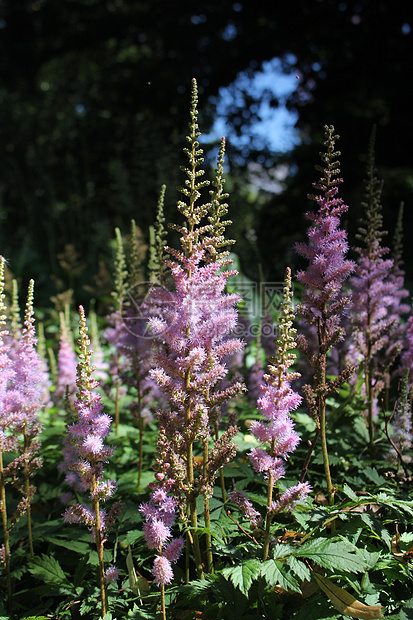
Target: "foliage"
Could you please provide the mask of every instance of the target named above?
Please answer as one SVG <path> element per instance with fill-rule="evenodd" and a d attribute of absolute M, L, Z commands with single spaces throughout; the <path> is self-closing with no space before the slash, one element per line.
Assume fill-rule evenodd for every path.
<path fill-rule="evenodd" d="M 133 222 L 129 255 L 119 229 L 117 239 L 115 311 L 105 320 L 90 312 L 95 344 L 100 332 L 107 335 L 101 350 L 111 370 L 96 384 L 84 309 L 80 308 L 76 399 L 72 406 L 67 389 L 64 401 L 44 399 L 36 418 L 36 430 L 42 428 L 37 471 L 27 467 L 27 478 L 33 478 L 37 488 L 9 484 L 10 464 L 20 457 L 13 434 L 19 394 L 26 394 L 27 382 L 17 381 L 8 366 L 18 369 L 26 357 L 8 339 L 7 326 L 19 327 L 15 294 L 8 305 L 1 289 L 2 357 L 3 372 L 1 423 L 2 458 L 0 467 L 2 526 L 1 569 L 8 577 L 0 582 L 0 616 L 7 619 L 145 619 L 198 617 L 225 619 L 292 618 L 296 620 L 353 618 L 409 618 L 412 610 L 413 504 L 411 497 L 411 447 L 396 440 L 403 457 L 403 470 L 388 459 L 392 431 L 389 412 L 375 419 L 375 449 L 371 452 L 366 417 L 368 405 L 362 391 L 363 373 L 350 385 L 341 374 L 322 376 L 335 388 L 324 391 L 324 440 L 329 459 L 329 479 L 325 470 L 324 453 L 308 451 L 318 423 L 301 406 L 299 374 L 288 370 L 296 360 L 290 270 L 286 271 L 283 301 L 274 318 L 278 332 L 257 406 L 243 393 L 241 377 L 248 375 L 247 357 L 254 350 L 256 360 L 264 355 L 259 339 L 249 337 L 247 317 L 242 318 L 246 342 L 245 355 L 235 332 L 237 294 L 224 289 L 234 272 L 226 269 L 232 260 L 223 249 L 227 207 L 223 202 L 223 151 L 221 147 L 211 203 L 202 199 L 207 183 L 199 179 L 203 174 L 196 109 L 197 93 L 194 80 L 186 178 L 178 208 L 186 221 L 173 227 L 181 234 L 181 250 L 163 246 L 163 215 L 158 213 L 158 258 L 166 251 L 165 273 L 148 284 L 142 304 L 125 286 L 142 285 L 136 230 Z M 59 349 L 59 314 L 44 312 L 46 341 L 41 347 Z M 24 326 L 17 341 L 35 346 L 31 282 Z M 139 365 L 145 361 L 153 367 L 149 374 L 160 390 L 140 393 Z M 145 310 L 156 339 L 144 329 L 129 330 L 132 307 L 136 324 Z M 406 376 L 395 412 L 408 415 L 409 394 Z M 132 410 L 144 400 L 152 415 L 133 417 Z M 66 337 L 76 324 L 69 310 L 62 323 Z M 285 478 L 275 475 L 279 459 L 289 457 Z M 301 472 L 308 480 L 297 495 L 293 490 Z M 328 315 L 336 328 L 343 303 Z M 6 517 L 19 511 L 22 492 L 25 510 L 18 519 Z M 115 502 L 107 512 L 102 504 L 112 494 Z M 328 347 L 319 345 L 327 369 Z M 30 405 L 20 407 L 28 419 Z M 235 492 L 242 492 L 244 511 Z"/>

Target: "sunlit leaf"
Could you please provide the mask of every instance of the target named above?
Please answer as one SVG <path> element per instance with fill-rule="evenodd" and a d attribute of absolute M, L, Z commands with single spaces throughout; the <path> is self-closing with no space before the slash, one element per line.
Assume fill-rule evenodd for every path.
<path fill-rule="evenodd" d="M 284 590 L 297 592 L 301 594 L 300 586 L 296 579 L 291 575 L 286 572 L 283 568 L 283 563 L 271 559 L 262 563 L 261 570 L 261 574 L 270 586 L 279 586 Z"/>
<path fill-rule="evenodd" d="M 254 580 L 258 579 L 261 573 L 261 563 L 259 560 L 251 559 L 234 567 L 223 569 L 222 574 L 225 578 L 230 580 L 235 587 L 238 587 L 241 592 L 246 596 Z"/>
<path fill-rule="evenodd" d="M 365 559 L 355 553 L 355 548 L 350 544 L 343 541 L 334 542 L 327 539 L 319 539 L 305 543 L 292 553 L 297 557 L 302 557 L 311 559 L 322 567 L 332 570 L 342 570 L 350 572 L 364 572 L 366 565 Z"/>

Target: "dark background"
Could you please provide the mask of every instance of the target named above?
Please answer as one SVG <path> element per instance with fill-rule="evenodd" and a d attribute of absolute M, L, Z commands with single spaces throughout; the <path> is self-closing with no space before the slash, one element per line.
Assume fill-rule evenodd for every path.
<path fill-rule="evenodd" d="M 278 1 L 100 0 L 0 0 L 0 247 L 13 272 L 24 284 L 34 276 L 38 303 L 48 304 L 50 296 L 71 286 L 76 290 L 76 303 L 103 292 L 111 265 L 115 225 L 127 232 L 132 217 L 146 234 L 152 224 L 161 184 L 167 184 L 165 212 L 169 221 L 178 221 L 176 187 L 184 182 L 179 166 L 186 163 L 182 150 L 188 123 L 191 80 L 195 76 L 199 87 L 200 130 L 208 134 L 214 121 L 219 88 L 232 84 L 233 102 L 229 101 L 226 110 L 228 128 L 227 187 L 231 191 L 230 214 L 234 222 L 229 234 L 235 237 L 243 271 L 254 279 L 281 280 L 286 265 L 299 266 L 292 244 L 304 238 L 307 223 L 302 214 L 312 206 L 306 197 L 319 173 L 315 172 L 324 124 L 333 124 L 340 136 L 342 184 L 341 193 L 350 208 L 345 224 L 353 242 L 360 211 L 367 145 L 373 126 L 377 125 L 376 156 L 378 174 L 384 181 L 384 224 L 391 234 L 385 240 L 390 245 L 400 201 L 405 203 L 405 264 L 409 285 L 413 280 L 412 155 L 413 124 L 411 103 L 413 16 L 412 3 L 382 0 L 340 2 L 329 0 Z M 298 113 L 299 144 L 287 153 L 271 152 L 261 139 L 249 138 L 260 116 L 260 101 L 248 84 L 263 63 L 277 57 L 286 71 L 297 74 L 297 88 L 287 101 L 288 108 Z M 250 164 L 257 161 L 264 174 L 283 164 L 288 172 L 280 194 L 251 190 Z M 206 145 L 206 165 L 214 165 L 218 145 Z M 270 89 L 258 95 L 275 107 L 280 103 Z M 233 83 L 242 70 L 246 80 Z"/>

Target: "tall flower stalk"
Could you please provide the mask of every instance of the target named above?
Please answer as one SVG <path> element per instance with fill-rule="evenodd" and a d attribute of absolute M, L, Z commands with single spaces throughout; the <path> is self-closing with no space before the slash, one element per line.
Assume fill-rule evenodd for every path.
<path fill-rule="evenodd" d="M 400 264 L 395 268 L 393 260 L 386 257 L 390 250 L 382 244 L 383 237 L 386 233 L 381 226 L 383 222 L 381 201 L 382 183 L 375 175 L 374 154 L 374 133 L 369 144 L 367 167 L 367 176 L 365 184 L 364 215 L 359 231 L 358 237 L 362 242 L 360 247 L 355 249 L 359 254 L 356 273 L 351 279 L 352 297 L 350 316 L 353 327 L 353 338 L 357 361 L 362 365 L 364 381 L 370 449 L 373 450 L 375 401 L 385 386 L 384 378 L 401 347 L 396 334 L 400 321 L 400 316 L 394 307 L 400 308 L 400 296 L 404 297 L 407 292 L 402 290 L 400 284 Z"/>
<path fill-rule="evenodd" d="M 23 496 L 20 510 L 25 512 L 27 519 L 28 539 L 30 556 L 34 557 L 31 520 L 31 501 L 36 489 L 30 482 L 31 474 L 42 465 L 42 461 L 38 455 L 40 448 L 40 437 L 41 426 L 39 416 L 39 411 L 45 403 L 45 384 L 47 380 L 44 370 L 44 365 L 36 349 L 37 340 L 35 336 L 33 301 L 34 282 L 32 279 L 29 284 L 24 323 L 17 351 L 17 356 L 14 364 L 16 373 L 13 381 L 18 389 L 14 396 L 14 410 L 21 413 L 14 423 L 14 432 L 20 435 L 19 450 L 23 464 L 23 482 L 16 477 L 15 485 L 19 488 Z"/>
<path fill-rule="evenodd" d="M 186 200 L 178 202 L 178 210 L 185 216 L 185 225 L 173 227 L 181 234 L 181 251 L 165 248 L 172 258 L 165 262 L 171 273 L 174 290 L 159 289 L 152 299 L 159 309 L 149 320 L 150 328 L 159 342 L 165 344 L 155 354 L 155 366 L 150 375 L 169 398 L 170 410 L 161 410 L 158 414 L 160 432 L 158 446 L 158 473 L 168 479 L 170 492 L 178 499 L 181 519 L 186 526 L 187 537 L 193 552 L 198 577 L 202 578 L 204 573 L 199 536 L 197 498 L 202 494 L 204 501 L 205 526 L 209 530 L 209 502 L 215 478 L 222 465 L 232 458 L 236 450 L 231 440 L 237 430 L 232 424 L 219 436 L 216 431 L 220 418 L 220 406 L 243 388 L 239 381 L 235 381 L 224 388 L 220 385 L 227 373 L 225 360 L 243 347 L 241 341 L 228 337 L 237 320 L 235 305 L 239 300 L 238 294 L 225 294 L 226 280 L 236 272 L 221 269 L 231 264 L 231 260 L 218 257 L 218 248 L 224 245 L 222 234 L 225 223 L 219 224 L 226 207 L 220 208 L 221 195 L 212 195 L 213 203 L 199 204 L 200 191 L 209 181 L 199 179 L 205 173 L 200 169 L 203 159 L 198 140 L 196 81 L 193 81 L 190 133 L 187 138 L 189 145 L 185 150 L 190 165 L 184 169 L 187 177 L 181 191 Z M 211 537 L 206 535 L 207 572 L 213 571 Z M 211 213 L 209 224 L 202 222 Z M 187 579 L 189 579 L 189 567 L 187 563 Z"/>
<path fill-rule="evenodd" d="M 4 342 L 8 335 L 8 330 L 5 329 L 6 323 L 6 311 L 4 289 L 4 258 L 0 256 L 0 367 L 1 371 L 0 376 L 0 507 L 2 522 L 4 542 L 1 551 L 1 558 L 5 567 L 7 594 L 7 600 L 10 613 L 12 609 L 12 595 L 10 561 L 10 530 L 8 520 L 6 494 L 6 480 L 8 473 L 8 468 L 4 465 L 3 454 L 10 452 L 15 451 L 17 447 L 16 437 L 10 431 L 10 416 L 6 404 L 8 385 L 10 380 L 14 377 L 15 373 L 12 367 L 12 363 L 8 355 L 10 347 Z"/>
<path fill-rule="evenodd" d="M 291 382 L 300 377 L 299 373 L 289 371 L 295 360 L 296 356 L 292 351 L 296 346 L 294 335 L 296 331 L 293 327 L 294 314 L 292 305 L 291 272 L 287 267 L 285 278 L 282 309 L 278 327 L 278 337 L 275 343 L 277 354 L 269 359 L 268 374 L 264 374 L 264 382 L 261 386 L 261 396 L 258 400 L 258 406 L 266 420 L 261 422 L 253 422 L 250 428 L 251 433 L 265 446 L 269 446 L 268 450 L 261 448 L 253 448 L 248 454 L 253 467 L 256 471 L 265 473 L 268 486 L 263 551 L 263 560 L 268 559 L 270 546 L 270 529 L 275 513 L 282 509 L 292 509 L 297 501 L 304 499 L 310 490 L 308 483 L 299 483 L 282 495 L 278 501 L 273 501 L 273 495 L 276 482 L 285 474 L 284 462 L 296 448 L 300 439 L 294 428 L 294 424 L 290 414 L 300 405 L 302 398 L 291 387 Z"/>
<path fill-rule="evenodd" d="M 338 195 L 338 186 L 343 180 L 337 177 L 340 171 L 337 159 L 341 153 L 334 150 L 337 137 L 334 132 L 334 126 L 325 126 L 325 142 L 326 152 L 320 154 L 323 165 L 315 167 L 322 172 L 322 177 L 314 186 L 318 193 L 308 196 L 318 204 L 318 212 L 306 212 L 306 218 L 314 224 L 308 229 L 308 243 L 300 243 L 296 245 L 296 251 L 309 261 L 309 266 L 306 271 L 300 271 L 297 275 L 298 280 L 304 285 L 304 293 L 298 311 L 306 324 L 317 329 L 317 338 L 314 345 L 302 334 L 297 337 L 298 346 L 306 355 L 313 370 L 313 384 L 305 386 L 304 392 L 309 409 L 315 420 L 320 437 L 329 502 L 333 504 L 335 491 L 332 482 L 328 457 L 326 419 L 326 399 L 329 394 L 334 393 L 343 382 L 347 380 L 353 369 L 351 366 L 346 367 L 335 381 L 327 381 L 327 353 L 344 337 L 345 333 L 342 323 L 343 312 L 350 300 L 342 291 L 344 283 L 354 268 L 353 262 L 345 258 L 348 247 L 346 231 L 340 228 L 340 216 L 349 209 Z"/>
<path fill-rule="evenodd" d="M 15 523 L 25 513 L 27 517 L 27 527 L 29 552 L 32 558 L 34 554 L 31 521 L 31 501 L 36 489 L 31 483 L 31 475 L 43 463 L 39 457 L 41 424 L 39 418 L 39 411 L 44 404 L 45 374 L 41 359 L 36 350 L 36 343 L 33 313 L 33 294 L 34 284 L 33 280 L 29 283 L 24 325 L 12 350 L 5 342 L 8 336 L 8 330 L 4 328 L 6 324 L 6 316 L 1 313 L 0 324 L 3 328 L 0 333 L 0 360 L 1 370 L 0 395 L 0 508 L 4 533 L 4 547 L 1 554 L 5 568 L 6 576 L 8 602 L 10 610 L 12 606 L 12 596 L 10 572 L 10 527 L 7 513 L 6 492 L 6 483 L 11 481 L 21 494 L 22 498 L 11 521 Z M 4 259 L 0 260 L 0 313 L 5 312 L 4 295 Z M 12 453 L 13 457 L 5 467 L 3 460 L 3 453 Z M 16 320 L 17 314 L 16 307 L 14 312 Z"/>
<path fill-rule="evenodd" d="M 117 517 L 120 507 L 119 503 L 115 503 L 108 512 L 100 506 L 107 499 L 112 496 L 116 488 L 116 482 L 104 479 L 103 465 L 114 451 L 103 443 L 110 430 L 112 420 L 110 416 L 102 412 L 101 396 L 96 391 L 98 384 L 92 375 L 94 369 L 90 361 L 92 353 L 89 349 L 90 343 L 84 310 L 80 305 L 79 310 L 79 360 L 77 368 L 77 398 L 75 402 L 75 422 L 68 427 L 68 436 L 72 450 L 71 469 L 77 476 L 79 489 L 84 492 L 88 492 L 92 506 L 76 503 L 69 507 L 64 514 L 65 521 L 71 523 L 84 523 L 90 530 L 95 541 L 99 564 L 99 578 L 101 597 L 101 612 L 102 618 L 108 610 L 106 587 L 108 582 L 117 577 L 117 571 L 110 566 L 105 572 L 103 554 L 107 533 Z"/>

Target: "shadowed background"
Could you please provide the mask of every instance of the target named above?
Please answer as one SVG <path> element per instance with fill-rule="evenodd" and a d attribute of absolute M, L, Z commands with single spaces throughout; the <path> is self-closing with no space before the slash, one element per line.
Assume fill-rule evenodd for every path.
<path fill-rule="evenodd" d="M 384 179 L 384 223 L 391 233 L 385 240 L 390 244 L 400 202 L 405 202 L 405 256 L 408 284 L 412 279 L 413 252 L 410 241 L 413 225 L 411 210 L 413 175 L 411 148 L 413 128 L 408 91 L 411 83 L 413 7 L 408 3 L 373 0 L 340 3 L 334 0 L 271 1 L 107 0 L 1 0 L 0 5 L 0 245 L 14 275 L 24 282 L 34 276 L 38 303 L 48 303 L 51 296 L 69 287 L 75 288 L 77 304 L 109 290 L 115 225 L 127 232 L 133 217 L 147 238 L 162 183 L 167 185 L 165 206 L 167 221 L 179 221 L 175 208 L 185 158 L 182 152 L 189 116 L 191 77 L 198 79 L 200 127 L 205 136 L 206 166 L 214 168 L 221 128 L 228 135 L 226 186 L 230 193 L 231 236 L 236 238 L 242 270 L 252 279 L 282 280 L 286 265 L 299 266 L 292 244 L 304 238 L 307 223 L 302 214 L 312 206 L 307 197 L 319 175 L 315 170 L 324 124 L 333 124 L 340 136 L 342 196 L 350 206 L 347 225 L 353 241 L 360 212 L 367 145 L 373 125 L 377 125 L 376 156 L 378 175 Z"/>

